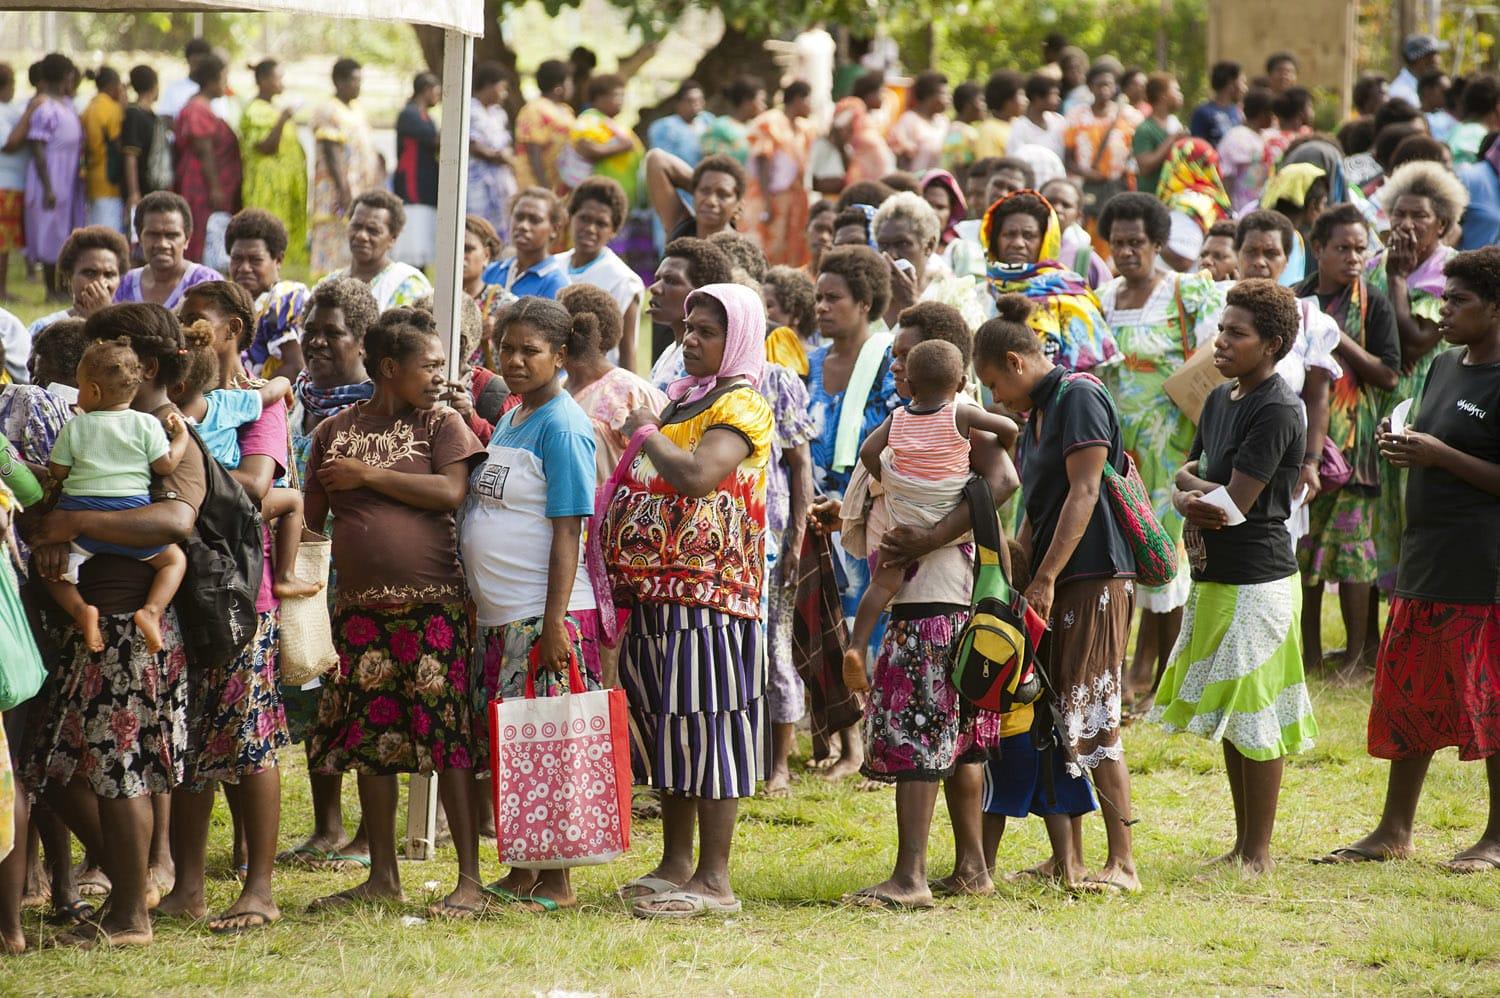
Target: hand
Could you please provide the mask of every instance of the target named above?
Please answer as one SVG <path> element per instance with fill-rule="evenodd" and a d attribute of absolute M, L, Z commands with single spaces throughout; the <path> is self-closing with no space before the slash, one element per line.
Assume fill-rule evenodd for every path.
<path fill-rule="evenodd" d="M 55 510 L 38 519 L 28 541 L 34 549 L 52 545 L 59 545 L 65 548 L 82 533 L 72 512 Z"/>
<path fill-rule="evenodd" d="M 1430 434 L 1408 430 L 1403 436 L 1383 432 L 1378 441 L 1379 448 L 1383 456 L 1394 466 L 1399 468 L 1428 467 L 1440 464 L 1449 449 L 1447 445 Z"/>
<path fill-rule="evenodd" d="M 1293 491 L 1293 499 L 1302 492 L 1303 486 L 1308 490 L 1303 503 L 1308 505 L 1321 493 L 1321 481 L 1316 463 L 1304 463 L 1301 467 L 1297 485 Z"/>
<path fill-rule="evenodd" d="M 70 543 L 47 543 L 45 544 L 33 544 L 31 558 L 39 577 L 47 581 L 59 581 L 66 571 L 71 548 Z"/>
<path fill-rule="evenodd" d="M 372 469 L 362 461 L 352 458 L 331 458 L 324 463 L 317 473 L 320 481 L 327 491 L 349 491 L 364 487 L 368 481 L 368 474 Z"/>
<path fill-rule="evenodd" d="M 80 290 L 75 297 L 75 306 L 81 317 L 86 318 L 103 308 L 112 304 L 113 296 L 104 280 L 100 279 L 91 282 Z"/>
<path fill-rule="evenodd" d="M 1038 575 L 1033 579 L 1024 592 L 1024 596 L 1030 606 L 1042 619 L 1050 622 L 1054 597 L 1055 581 L 1049 577 L 1042 575 Z"/>
<path fill-rule="evenodd" d="M 789 527 L 783 534 L 782 548 L 779 554 L 778 570 L 782 585 L 794 584 L 798 577 L 800 565 L 800 552 L 805 536 L 803 532 Z"/>
<path fill-rule="evenodd" d="M 474 412 L 474 408 L 469 390 L 462 381 L 448 381 L 449 391 L 441 397 L 441 401 L 447 404 L 466 419 Z"/>
<path fill-rule="evenodd" d="M 808 514 L 808 524 L 819 535 L 827 535 L 837 531 L 839 527 L 842 504 L 840 500 L 818 495 L 813 501 Z"/>
<path fill-rule="evenodd" d="M 1392 229 L 1389 234 L 1386 248 L 1385 267 L 1387 275 L 1404 278 L 1414 269 L 1419 262 L 1415 236 L 1404 229 Z"/>
<path fill-rule="evenodd" d="M 557 673 L 566 673 L 572 652 L 572 644 L 568 637 L 566 626 L 560 623 L 555 625 L 551 624 L 544 624 L 538 643 L 538 651 L 539 667 Z"/>
<path fill-rule="evenodd" d="M 907 526 L 895 526 L 887 531 L 882 540 L 880 550 L 882 566 L 900 567 L 919 559 L 935 549 L 931 531 Z"/>
<path fill-rule="evenodd" d="M 44 207 L 49 210 L 55 209 L 57 204 L 56 194 L 51 190 L 47 189 L 43 193 Z"/>
<path fill-rule="evenodd" d="M 162 421 L 168 437 L 174 440 L 187 434 L 187 424 L 177 412 L 171 412 Z"/>
<path fill-rule="evenodd" d="M 892 305 L 902 311 L 916 302 L 918 293 L 914 271 L 897 265 L 897 258 L 890 253 L 884 254 L 890 276 L 891 296 Z"/>
<path fill-rule="evenodd" d="M 1218 530 L 1227 525 L 1227 513 L 1220 507 L 1203 501 L 1201 491 L 1178 493 L 1178 509 L 1187 521 L 1200 529 Z"/>
<path fill-rule="evenodd" d="M 645 407 L 638 407 L 629 413 L 621 427 L 621 431 L 627 439 L 633 437 L 636 431 L 645 425 L 660 426 L 660 421 L 658 415 L 650 409 Z"/>

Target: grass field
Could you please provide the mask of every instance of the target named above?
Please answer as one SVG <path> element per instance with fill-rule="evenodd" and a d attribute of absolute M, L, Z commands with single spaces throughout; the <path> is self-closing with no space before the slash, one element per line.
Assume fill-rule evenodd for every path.
<path fill-rule="evenodd" d="M 1046 886 L 1000 884 L 993 898 L 942 902 L 932 911 L 896 914 L 841 908 L 839 895 L 888 876 L 895 845 L 893 795 L 802 778 L 790 800 L 745 803 L 734 860 L 735 884 L 746 910 L 731 919 L 675 925 L 639 923 L 612 897 L 615 886 L 653 866 L 660 844 L 660 823 L 638 822 L 631 854 L 609 866 L 577 871 L 580 909 L 547 917 L 509 913 L 466 924 L 407 922 L 448 889 L 456 869 L 450 848 L 430 862 L 402 864 L 408 903 L 343 914 L 303 915 L 309 900 L 356 883 L 356 875 L 289 871 L 277 875 L 278 899 L 287 917 L 266 931 L 236 938 L 211 937 L 201 925 L 163 921 L 150 949 L 91 953 L 44 949 L 0 962 L 0 994 L 530 994 L 559 990 L 617 994 L 1266 994 L 1273 993 L 1500 994 L 1500 875 L 1457 877 L 1435 867 L 1479 836 L 1486 806 L 1482 768 L 1443 754 L 1434 768 L 1419 820 L 1415 861 L 1325 869 L 1306 861 L 1367 831 L 1379 809 L 1386 769 L 1363 752 L 1368 692 L 1313 681 L 1312 693 L 1323 734 L 1316 749 L 1288 764 L 1275 849 L 1282 864 L 1274 874 L 1250 881 L 1230 872 L 1199 880 L 1203 861 L 1226 850 L 1233 821 L 1217 746 L 1143 725 L 1127 731 L 1127 758 L 1135 778 L 1136 842 L 1144 893 L 1130 898 L 1076 897 Z M 285 766 L 282 847 L 293 846 L 307 829 L 309 807 L 300 754 Z M 219 909 L 233 898 L 227 810 L 219 806 L 210 851 L 209 905 Z M 1040 821 L 1015 822 L 1000 851 L 1001 871 L 1032 864 L 1046 851 Z M 940 802 L 929 869 L 945 874 L 952 855 Z M 1094 818 L 1087 823 L 1088 858 L 1102 861 L 1103 826 Z M 43 944 L 52 933 L 37 910 L 27 914 L 27 934 Z M 1329 599 L 1328 644 L 1339 644 L 1335 601 Z M 486 877 L 500 872 L 492 845 L 483 854 Z M 347 814 L 357 808 L 348 780 Z M 36 287 L 13 285 L 34 299 Z M 28 320 L 41 308 L 17 309 Z"/>

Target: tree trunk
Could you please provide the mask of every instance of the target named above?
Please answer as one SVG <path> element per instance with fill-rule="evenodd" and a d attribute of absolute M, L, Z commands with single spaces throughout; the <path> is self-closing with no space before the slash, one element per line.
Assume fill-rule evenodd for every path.
<path fill-rule="evenodd" d="M 763 44 L 769 36 L 763 33 L 745 31 L 727 24 L 723 36 L 713 47 L 706 51 L 685 79 L 692 79 L 701 84 L 708 99 L 708 108 L 718 114 L 729 110 L 720 95 L 724 87 L 741 74 L 753 76 L 765 82 L 768 97 L 773 97 L 780 78 L 780 70 Z M 673 112 L 674 100 L 669 96 L 655 107 L 642 109 L 636 130 L 643 138 L 651 122 Z"/>
<path fill-rule="evenodd" d="M 516 54 L 506 43 L 501 31 L 501 21 L 506 9 L 505 0 L 485 0 L 485 34 L 475 41 L 474 65 L 489 61 L 499 62 L 505 69 L 510 82 L 506 108 L 513 122 L 524 102 L 521 93 Z M 438 28 L 422 25 L 413 25 L 425 61 L 430 71 L 441 76 L 443 67 L 444 32 Z"/>

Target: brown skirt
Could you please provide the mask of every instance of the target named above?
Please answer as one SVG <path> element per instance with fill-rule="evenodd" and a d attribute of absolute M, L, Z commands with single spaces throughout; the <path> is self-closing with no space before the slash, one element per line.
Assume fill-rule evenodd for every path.
<path fill-rule="evenodd" d="M 1121 714 L 1121 677 L 1134 605 L 1134 582 L 1130 579 L 1086 579 L 1066 583 L 1056 591 L 1051 618 L 1052 632 L 1046 662 L 1051 683 L 1057 697 L 1068 772 L 1075 777 L 1096 767 L 1103 759 L 1124 759 L 1120 735 Z"/>

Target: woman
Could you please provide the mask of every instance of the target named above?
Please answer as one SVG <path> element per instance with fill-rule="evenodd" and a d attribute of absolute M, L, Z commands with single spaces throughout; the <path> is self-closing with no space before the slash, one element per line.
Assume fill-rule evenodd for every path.
<path fill-rule="evenodd" d="M 1321 610 L 1325 584 L 1335 582 L 1347 640 L 1345 662 L 1351 670 L 1365 671 L 1373 668 L 1378 644 L 1378 601 L 1373 593 L 1378 574 L 1375 523 L 1381 486 L 1376 440 L 1384 396 L 1396 388 L 1402 364 L 1399 337 L 1391 304 L 1364 276 L 1370 238 L 1365 220 L 1356 207 L 1345 204 L 1325 212 L 1314 224 L 1311 245 L 1317 272 L 1296 290 L 1304 299 L 1315 296 L 1318 307 L 1335 320 L 1339 328 L 1338 359 L 1342 374 L 1333 382 L 1328 404 L 1328 436 L 1352 469 L 1351 481 L 1331 493 L 1318 495 L 1309 506 L 1309 532 L 1299 545 L 1298 558 L 1304 588 L 1303 647 L 1305 669 L 1322 663 Z"/>
<path fill-rule="evenodd" d="M 432 286 L 424 274 L 410 265 L 393 260 L 391 255 L 407 219 L 401 200 L 389 191 L 378 189 L 365 191 L 354 198 L 347 226 L 350 266 L 329 273 L 323 280 L 351 277 L 368 284 L 380 310 L 403 308 L 432 293 Z"/>
<path fill-rule="evenodd" d="M 143 197 L 155 191 L 170 188 L 172 181 L 171 153 L 165 119 L 155 113 L 155 105 L 160 93 L 158 75 L 150 66 L 139 65 L 131 69 L 129 79 L 136 100 L 125 108 L 120 139 L 124 209 L 124 224 L 130 226 L 132 242 L 138 241 L 139 235 L 134 226 L 136 209 Z"/>
<path fill-rule="evenodd" d="M 64 282 L 72 304 L 68 307 L 39 318 L 28 328 L 33 339 L 47 327 L 66 318 L 86 319 L 95 312 L 112 303 L 129 263 L 129 248 L 119 231 L 100 226 L 90 226 L 74 231 L 63 244 L 57 256 L 57 279 Z"/>
<path fill-rule="evenodd" d="M 205 223 L 191 233 L 186 252 L 189 260 L 204 261 L 207 222 L 214 213 L 234 213 L 240 205 L 242 166 L 239 144 L 232 129 L 214 113 L 211 103 L 226 94 L 228 69 L 220 58 L 211 54 L 202 58 L 190 71 L 189 78 L 199 88 L 179 114 L 174 125 L 175 189 L 186 201 L 192 214 Z M 220 247 L 213 247 L 216 256 Z"/>
<path fill-rule="evenodd" d="M 568 65 L 560 60 L 545 60 L 537 67 L 535 75 L 538 96 L 523 107 L 517 116 L 516 129 L 517 150 L 522 154 L 518 161 L 518 184 L 521 188 L 540 187 L 556 193 L 564 189 L 559 181 L 558 160 L 567 142 L 576 113 L 569 103 L 573 98 L 573 83 Z"/>
<path fill-rule="evenodd" d="M 246 105 L 240 121 L 240 137 L 243 172 L 242 202 L 247 209 L 263 209 L 281 221 L 286 231 L 285 261 L 300 269 L 307 264 L 307 168 L 305 155 L 293 120 L 296 108 L 291 103 L 277 108 L 273 100 L 284 93 L 282 66 L 274 59 L 266 59 L 253 66 L 258 95 Z"/>
<path fill-rule="evenodd" d="M 36 708 L 26 769 L 27 787 L 47 801 L 91 853 L 99 856 L 112 887 L 108 911 L 58 940 L 58 944 L 83 947 L 142 945 L 153 941 L 148 909 L 156 899 L 147 873 L 152 834 L 152 794 L 168 794 L 183 781 L 188 744 L 188 666 L 176 613 L 170 606 L 161 617 L 162 648 L 150 654 L 133 621 L 154 574 L 133 559 L 98 554 L 80 569 L 80 589 L 98 610 L 106 644 L 101 652 L 90 652 L 75 627 L 52 628 L 59 650 Z M 190 452 L 172 473 L 155 482 L 154 502 L 137 510 L 108 513 L 85 511 L 49 513 L 31 536 L 34 563 L 42 579 L 60 577 L 71 540 L 82 534 L 130 547 L 179 542 L 189 537 L 205 494 L 206 469 L 200 452 Z M 144 378 L 132 406 L 162 418 L 178 413 L 166 394 L 185 374 L 186 350 L 175 316 L 155 304 L 128 304 L 108 307 L 90 317 L 84 333 L 90 340 L 126 336 L 142 362 Z M 92 797 L 99 811 L 65 805 L 79 795 Z"/>
<path fill-rule="evenodd" d="M 503 245 L 494 228 L 484 218 L 471 214 L 465 219 L 464 251 L 462 276 L 464 292 L 473 300 L 480 313 L 482 325 L 479 350 L 465 361 L 470 366 L 478 365 L 495 372 L 499 362 L 491 339 L 507 306 L 516 300 L 516 296 L 498 284 L 489 283 L 484 280 L 485 269 L 503 252 Z"/>
<path fill-rule="evenodd" d="M 1231 216 L 1232 207 L 1218 170 L 1218 153 L 1203 139 L 1184 137 L 1173 144 L 1161 172 L 1156 195 L 1169 211 L 1170 233 L 1168 239 L 1157 248 L 1166 263 L 1175 271 L 1186 273 L 1194 267 L 1207 234 L 1214 224 Z"/>
<path fill-rule="evenodd" d="M 564 153 L 559 163 L 563 181 L 574 188 L 583 178 L 568 167 L 570 163 L 592 175 L 614 180 L 621 185 L 629 205 L 636 202 L 639 165 L 644 152 L 639 138 L 617 120 L 625 105 L 625 81 L 619 76 L 607 74 L 591 78 L 588 87 L 589 106 L 575 120 L 570 131 L 570 151 Z"/>
<path fill-rule="evenodd" d="M 634 370 L 636 366 L 636 350 L 644 285 L 640 278 L 609 245 L 623 227 L 628 216 L 629 202 L 626 190 L 608 177 L 593 177 L 578 186 L 570 196 L 568 208 L 572 248 L 559 254 L 556 259 L 566 268 L 569 283 L 593 285 L 609 293 L 620 309 L 625 335 L 616 338 L 619 352 L 612 357 L 624 368 Z"/>
<path fill-rule="evenodd" d="M 125 87 L 118 70 L 105 66 L 85 74 L 95 82 L 96 94 L 80 116 L 84 137 L 84 155 L 83 160 L 88 224 L 102 226 L 121 232 L 125 231 L 125 218 L 118 171 L 110 164 L 111 157 L 118 154 L 123 126 Z"/>
<path fill-rule="evenodd" d="M 751 187 L 746 199 L 747 214 L 754 235 L 772 265 L 803 266 L 808 262 L 803 233 L 807 226 L 809 199 L 806 177 L 812 145 L 817 135 L 812 119 L 811 88 L 805 81 L 795 80 L 784 88 L 782 107 L 765 111 L 750 123 L 749 135 Z"/>
<path fill-rule="evenodd" d="M 1108 240 L 1114 265 L 1121 275 L 1098 290 L 1101 308 L 1125 361 L 1105 368 L 1099 374 L 1116 404 L 1126 451 L 1130 454 L 1150 495 L 1155 514 L 1179 548 L 1179 570 L 1174 581 L 1160 588 L 1137 586 L 1135 597 L 1141 612 L 1141 629 L 1129 679 L 1132 695 L 1144 695 L 1175 643 L 1190 582 L 1180 550 L 1183 522 L 1172 504 L 1173 482 L 1192 444 L 1193 422 L 1167 398 L 1163 385 L 1213 330 L 1225 293 L 1205 274 L 1166 274 L 1158 266 L 1158 256 L 1170 236 L 1169 211 L 1161 201 L 1145 193 L 1125 193 L 1111 200 L 1100 217 L 1099 234 Z"/>
<path fill-rule="evenodd" d="M 396 162 L 390 177 L 390 186 L 403 203 L 406 219 L 393 251 L 394 259 L 418 268 L 425 268 L 433 262 L 437 239 L 437 211 L 439 179 L 438 152 L 441 131 L 432 114 L 442 101 L 441 79 L 433 72 L 418 72 L 413 80 L 411 96 L 396 117 Z"/>
<path fill-rule="evenodd" d="M 50 391 L 48 386 L 57 385 L 76 388 L 76 368 L 87 343 L 83 336 L 84 319 L 65 318 L 51 324 L 36 334 L 29 366 L 33 384 L 10 384 L 0 387 L 0 433 L 41 480 L 59 431 L 73 413 L 67 401 Z"/>
<path fill-rule="evenodd" d="M 986 300 L 982 289 L 972 276 L 957 277 L 946 271 L 946 266 L 937 255 L 942 223 L 924 198 L 912 192 L 900 192 L 885 201 L 875 212 L 870 224 L 873 245 L 881 254 L 889 269 L 891 298 L 883 317 L 886 328 L 894 329 L 901 312 L 920 301 L 938 302 L 958 309 L 972 328 L 983 322 L 986 315 Z"/>
<path fill-rule="evenodd" d="M 267 926 L 281 918 L 271 892 L 271 877 L 280 817 L 280 775 L 277 753 L 289 743 L 284 710 L 278 693 L 276 657 L 280 631 L 268 529 L 262 526 L 264 558 L 255 601 L 257 624 L 254 636 L 235 660 L 222 666 L 194 671 L 192 697 L 193 711 L 183 785 L 173 795 L 173 857 L 176 875 L 172 891 L 160 901 L 158 913 L 203 919 L 208 913 L 204 895 L 205 862 L 217 783 L 222 783 L 239 827 L 245 831 L 245 875 L 239 898 L 206 925 L 214 934 L 235 934 Z M 237 283 L 218 281 L 200 284 L 187 294 L 180 311 L 184 323 L 208 327 L 219 370 L 218 389 L 254 387 L 239 358 L 251 339 L 253 307 L 249 293 Z M 228 472 L 257 506 L 289 466 L 286 404 L 278 401 L 237 431 L 241 462 Z"/>
<path fill-rule="evenodd" d="M 652 207 L 667 234 L 667 243 L 687 235 L 705 239 L 722 231 L 738 227 L 747 186 L 747 177 L 743 166 L 731 157 L 719 155 L 706 156 L 691 168 L 664 150 L 656 149 L 647 153 L 645 161 L 647 192 Z M 691 195 L 692 207 L 685 203 L 678 191 Z"/>
<path fill-rule="evenodd" d="M 622 328 L 619 308 L 611 296 L 593 285 L 579 284 L 564 288 L 557 299 L 571 316 L 576 330 L 565 358 L 566 390 L 593 423 L 598 485 L 604 485 L 629 442 L 622 429 L 629 414 L 642 407 L 659 413 L 668 403 L 666 395 L 628 368 L 611 363 L 608 354 L 620 337 Z"/>
<path fill-rule="evenodd" d="M 729 156 L 743 167 L 747 165 L 752 152 L 751 129 L 756 118 L 767 111 L 767 91 L 762 81 L 752 76 L 740 76 L 729 83 L 722 92 L 730 113 L 717 116 L 705 131 L 700 143 L 702 156 Z"/>
<path fill-rule="evenodd" d="M 16 300 L 8 285 L 9 262 L 12 251 L 23 249 L 25 244 L 24 218 L 25 180 L 30 158 L 26 145 L 25 133 L 30 129 L 27 110 L 33 107 L 32 103 L 23 104 L 16 100 L 17 91 L 15 71 L 9 63 L 0 63 L 0 306 L 12 305 Z"/>
<path fill-rule="evenodd" d="M 1409 470 L 1405 499 L 1408 513 L 1395 592 L 1379 656 L 1368 729 L 1368 751 L 1372 757 L 1392 760 L 1382 819 L 1370 835 L 1329 855 L 1324 861 L 1344 863 L 1408 858 L 1414 854 L 1412 832 L 1423 784 L 1435 751 L 1456 745 L 1461 761 L 1485 760 L 1491 817 L 1477 842 L 1441 865 L 1454 874 L 1492 873 L 1500 867 L 1500 821 L 1495 820 L 1500 784 L 1500 694 L 1494 681 L 1495 547 L 1500 471 L 1495 422 L 1500 404 L 1500 251 L 1493 247 L 1459 254 L 1447 263 L 1441 318 L 1442 336 L 1454 347 L 1432 360 L 1418 414 L 1404 433 L 1383 422 L 1378 444 L 1385 460 Z"/>
<path fill-rule="evenodd" d="M 1054 855 L 1035 872 L 1060 879 L 1070 888 L 1107 893 L 1133 893 L 1141 889 L 1132 850 L 1130 781 L 1121 740 L 1121 668 L 1127 644 L 1134 593 L 1135 560 L 1100 484 L 1106 462 L 1119 472 L 1128 460 L 1122 429 L 1109 393 L 1096 378 L 1073 374 L 1048 359 L 1027 322 L 1032 305 L 1018 295 L 997 300 L 998 318 L 982 326 L 976 339 L 975 370 L 997 401 L 1011 410 L 1032 413 L 1018 449 L 1025 515 L 1020 534 L 1022 549 L 1030 552 L 1030 582 L 1024 591 L 1028 603 L 1054 628 L 1046 659 L 1060 717 L 1061 749 L 1069 776 L 1091 775 L 1102 804 L 1108 842 L 1108 859 L 1098 874 L 1086 877 L 1081 850 L 1081 817 L 1046 816 Z"/>
<path fill-rule="evenodd" d="M 934 169 L 926 172 L 921 178 L 921 193 L 938 217 L 942 225 L 941 244 L 946 249 L 958 236 L 957 225 L 967 218 L 968 206 L 957 179 L 948 170 Z"/>
<path fill-rule="evenodd" d="M 355 771 L 370 850 L 370 873 L 365 883 L 314 902 L 317 909 L 402 897 L 395 842 L 398 772 L 434 772 L 459 859 L 459 884 L 431 910 L 435 916 L 471 916 L 481 905 L 476 823 L 471 808 L 473 749 L 468 657 L 469 627 L 462 568 L 458 567 L 454 517 L 468 490 L 469 472 L 484 451 L 457 413 L 435 404 L 446 388 L 443 342 L 427 314 L 397 307 L 384 313 L 364 334 L 365 364 L 374 377 L 374 395 L 322 423 L 314 432 L 308 458 L 305 517 L 310 530 L 323 531 L 330 515 L 339 582 L 333 629 L 341 666 L 326 682 L 308 747 L 310 768 L 324 774 Z M 370 537 L 402 536 L 401 546 L 370 544 Z"/>
<path fill-rule="evenodd" d="M 783 366 L 804 378 L 808 375 L 808 353 L 822 344 L 817 329 L 815 309 L 815 286 L 804 270 L 781 266 L 768 269 L 762 284 L 762 293 L 769 324 L 774 328 L 767 338 L 768 362 Z"/>
<path fill-rule="evenodd" d="M 234 216 L 226 229 L 225 240 L 229 264 L 229 278 L 251 295 L 254 309 L 243 360 L 253 375 L 265 378 L 276 376 L 296 380 L 304 365 L 298 321 L 306 304 L 308 289 L 303 283 L 281 279 L 281 269 L 289 254 L 288 233 L 279 218 L 264 209 L 247 208 Z"/>
<path fill-rule="evenodd" d="M 950 122 L 946 112 L 950 109 L 951 100 L 947 77 L 933 69 L 916 75 L 911 88 L 907 108 L 897 119 L 888 136 L 899 169 L 920 175 L 939 166 Z"/>
<path fill-rule="evenodd" d="M 621 654 L 621 675 L 640 742 L 635 778 L 662 791 L 663 856 L 654 870 L 620 888 L 637 917 L 674 919 L 741 911 L 730 882 L 729 857 L 740 798 L 750 796 L 765 773 L 766 671 L 763 629 L 759 621 L 764 567 L 766 471 L 774 427 L 771 409 L 756 389 L 764 368 L 764 315 L 755 293 L 737 285 L 709 285 L 688 295 L 683 357 L 688 376 L 671 385 L 672 404 L 659 415 L 639 408 L 622 428 L 630 436 L 644 430 L 645 440 L 609 502 L 601 538 L 617 604 L 632 610 Z M 688 557 L 688 540 L 703 534 L 723 540 Z M 694 824 L 701 844 L 697 868 L 693 864 Z"/>
<path fill-rule="evenodd" d="M 1400 340 L 1402 369 L 1395 390 L 1382 399 L 1386 413 L 1401 401 L 1418 396 L 1442 338 L 1439 327 L 1444 266 L 1456 252 L 1444 239 L 1461 217 L 1467 202 L 1467 191 L 1458 179 L 1435 163 L 1414 162 L 1399 169 L 1379 191 L 1379 201 L 1392 221 L 1385 249 L 1368 263 L 1367 276 L 1372 287 L 1387 297 L 1393 309 Z M 1381 467 L 1381 495 L 1376 520 L 1376 547 L 1382 588 L 1389 589 L 1399 560 L 1404 519 L 1404 471 L 1388 462 Z"/>
<path fill-rule="evenodd" d="M 510 201 L 518 189 L 513 164 L 514 150 L 508 115 L 504 105 L 509 93 L 509 85 L 505 69 L 499 62 L 487 61 L 475 66 L 471 101 L 467 206 L 469 215 L 479 217 L 492 226 L 502 244 L 507 236 Z"/>
<path fill-rule="evenodd" d="M 1086 85 L 1092 100 L 1079 102 L 1065 114 L 1065 149 L 1069 170 L 1083 179 L 1085 194 L 1084 212 L 1087 219 L 1096 220 L 1107 202 L 1127 188 L 1134 168 L 1130 152 L 1135 128 L 1143 120 L 1135 108 L 1117 101 L 1118 88 L 1115 69 L 1103 62 L 1092 65 L 1087 74 Z"/>
<path fill-rule="evenodd" d="M 1287 525 L 1306 441 L 1299 400 L 1274 369 L 1290 351 L 1300 323 L 1295 296 L 1274 281 L 1252 277 L 1231 289 L 1213 353 L 1216 370 L 1231 381 L 1216 388 L 1206 400 L 1188 462 L 1179 473 L 1174 503 L 1188 523 L 1193 582 L 1180 637 L 1172 653 L 1151 718 L 1171 731 L 1188 731 L 1222 742 L 1237 830 L 1233 848 L 1215 863 L 1233 864 L 1252 876 L 1269 872 L 1275 866 L 1270 850 L 1285 757 L 1311 748 L 1318 731 L 1304 679 L 1300 650 L 1301 593 Z M 1241 518 L 1232 526 L 1226 509 L 1203 498 L 1222 486 Z"/>
<path fill-rule="evenodd" d="M 128 271 L 121 280 L 114 296 L 115 303 L 144 302 L 161 305 L 170 310 L 178 306 L 187 290 L 199 283 L 221 279 L 219 272 L 185 258 L 185 254 L 194 231 L 194 216 L 186 201 L 179 195 L 170 191 L 157 191 L 145 196 L 135 210 L 134 222 L 145 262 L 145 266 Z"/>
<path fill-rule="evenodd" d="M 564 219 L 564 207 L 555 194 L 543 187 L 522 189 L 512 201 L 510 230 L 512 255 L 492 262 L 483 272 L 483 281 L 496 285 L 519 297 L 530 296 L 555 298 L 558 291 L 570 283 L 566 267 L 550 252 Z"/>
<path fill-rule="evenodd" d="M 35 106 L 29 113 L 26 139 L 31 157 L 26 176 L 23 218 L 27 260 L 42 267 L 49 300 L 64 302 L 55 279 L 56 260 L 66 238 L 85 221 L 85 194 L 80 170 L 84 138 L 81 122 L 71 103 L 79 78 L 77 67 L 65 56 L 52 52 L 38 63 Z"/>
<path fill-rule="evenodd" d="M 1097 292 L 1115 276 L 1103 253 L 1096 252 L 1091 236 L 1083 225 L 1083 189 L 1074 179 L 1060 175 L 1035 186 L 1052 207 L 1057 217 L 1061 235 L 1058 254 L 1070 269 L 1084 278 L 1087 284 Z M 978 249 L 971 239 L 968 246 Z"/>
<path fill-rule="evenodd" d="M 819 199 L 813 202 L 809 210 L 809 217 L 805 232 L 809 264 L 802 270 L 814 279 L 819 269 L 822 255 L 834 245 L 835 221 L 838 211 L 835 204 L 825 199 Z"/>
<path fill-rule="evenodd" d="M 863 181 L 876 181 L 897 170 L 896 158 L 886 140 L 885 133 L 889 120 L 885 113 L 884 73 L 873 71 L 857 78 L 850 93 L 836 104 L 829 138 L 839 152 L 845 167 L 844 187 Z"/>
<path fill-rule="evenodd" d="M 384 178 L 381 159 L 374 146 L 370 126 L 361 109 L 353 107 L 362 89 L 362 68 L 354 59 L 341 58 L 333 65 L 332 76 L 335 97 L 315 110 L 310 122 L 316 147 L 311 205 L 311 273 L 315 276 L 329 273 L 345 265 L 349 259 L 348 221 L 356 195 L 382 185 Z"/>
<path fill-rule="evenodd" d="M 373 396 L 374 386 L 364 367 L 363 337 L 380 312 L 367 286 L 360 281 L 348 278 L 323 281 L 310 291 L 300 322 L 306 367 L 293 384 L 294 404 L 289 418 L 292 462 L 298 481 L 308 483 L 308 459 L 314 432 L 322 422 Z M 363 824 L 346 840 L 341 803 L 342 773 L 320 774 L 308 766 L 314 827 L 303 843 L 277 856 L 277 861 L 337 869 L 369 865 L 368 847 Z M 285 707 L 290 738 L 311 753 L 310 734 L 322 690 L 282 686 L 280 692 Z M 330 579 L 330 593 L 336 597 L 337 585 Z"/>
<path fill-rule="evenodd" d="M 1050 204 L 1035 191 L 1021 190 L 1000 198 L 986 211 L 979 232 L 988 262 L 987 275 L 991 296 L 1020 292 L 1038 306 L 1026 320 L 1042 341 L 1047 357 L 1072 371 L 1088 371 L 1119 361 L 1119 351 L 1109 327 L 1099 310 L 1098 301 L 1084 279 L 1057 261 L 1062 232 Z"/>
<path fill-rule="evenodd" d="M 591 689 L 600 688 L 597 656 L 585 655 L 585 641 L 593 645 L 597 618 L 593 591 L 583 560 L 583 524 L 595 509 L 595 436 L 588 417 L 562 385 L 561 373 L 572 354 L 571 344 L 589 336 L 589 326 L 553 300 L 527 297 L 510 307 L 498 331 L 502 376 L 522 401 L 502 417 L 492 436 L 484 462 L 474 472 L 461 526 L 461 547 L 468 588 L 475 602 L 478 631 L 472 666 L 474 717 L 484 719 L 491 699 L 523 697 L 528 672 L 535 667 L 538 696 L 566 694 L 570 659 L 577 663 Z M 541 870 L 515 868 L 489 892 L 539 914 L 577 906 L 567 868 Z M 477 772 L 489 772 L 490 746 L 486 721 L 476 721 Z"/>

